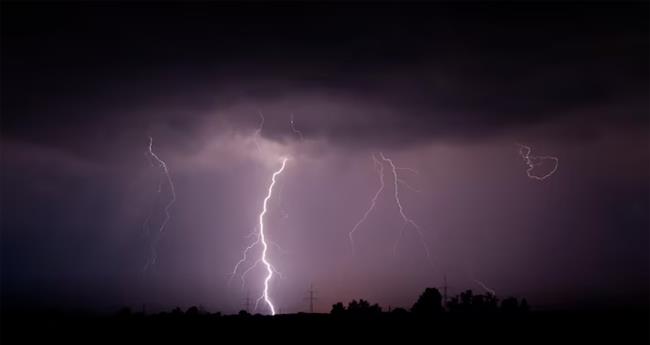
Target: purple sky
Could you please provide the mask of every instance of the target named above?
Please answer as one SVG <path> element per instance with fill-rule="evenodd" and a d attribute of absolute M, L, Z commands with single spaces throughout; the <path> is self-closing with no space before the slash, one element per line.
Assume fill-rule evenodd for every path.
<path fill-rule="evenodd" d="M 177 8 L 26 5 L 2 5 L 2 179 L 2 302 L 101 309 L 146 304 L 152 309 L 197 305 L 230 313 L 240 310 L 247 294 L 257 299 L 265 272 L 261 267 L 250 272 L 242 290 L 237 277 L 227 285 L 230 272 L 250 239 L 273 171 L 279 168 L 281 155 L 291 157 L 276 187 L 266 220 L 268 237 L 284 249 L 269 248 L 270 259 L 282 274 L 271 281 L 271 297 L 282 312 L 306 311 L 306 291 L 312 283 L 318 292 L 317 311 L 328 311 L 333 302 L 362 298 L 385 305 L 409 307 L 425 287 L 441 287 L 445 274 L 453 295 L 464 289 L 483 290 L 473 280 L 481 280 L 501 296 L 524 296 L 536 307 L 647 304 L 650 285 L 649 246 L 648 50 L 647 5 L 624 8 L 549 6 L 371 7 L 297 6 L 288 8 L 247 6 Z M 407 228 L 394 256 L 392 249 L 403 224 L 393 198 L 392 178 L 386 164 L 386 186 L 373 212 L 355 234 L 356 252 L 352 252 L 347 234 L 364 213 L 380 182 L 370 154 L 382 152 L 400 166 L 418 170 L 419 174 L 400 171 L 401 177 L 420 191 L 400 188 L 404 210 L 420 226 L 434 263 L 429 265 L 416 232 Z M 158 264 L 143 273 L 152 237 L 141 226 L 153 209 L 152 225 L 160 224 L 169 190 L 157 191 L 160 175 L 145 156 L 149 136 L 154 137 L 154 150 L 168 165 L 178 196 L 171 210 L 171 219 L 158 244 Z M 532 146 L 532 154 L 559 157 L 558 172 L 543 181 L 529 179 L 516 142 Z M 288 124 L 292 113 L 306 140 L 299 141 Z M 265 126 L 256 140 L 260 109 L 265 115 Z"/>

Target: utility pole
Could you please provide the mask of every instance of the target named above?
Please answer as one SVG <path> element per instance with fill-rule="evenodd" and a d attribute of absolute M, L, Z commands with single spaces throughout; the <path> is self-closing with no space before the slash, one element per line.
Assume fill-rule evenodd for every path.
<path fill-rule="evenodd" d="M 313 284 L 310 284 L 310 288 L 308 291 L 308 297 L 305 298 L 308 299 L 310 303 L 310 313 L 314 313 L 314 302 L 317 298 L 315 296 L 316 291 L 313 288 Z"/>

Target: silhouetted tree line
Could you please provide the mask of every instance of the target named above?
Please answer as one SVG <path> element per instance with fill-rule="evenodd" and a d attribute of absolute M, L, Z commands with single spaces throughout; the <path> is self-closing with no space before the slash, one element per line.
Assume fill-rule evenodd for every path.
<path fill-rule="evenodd" d="M 443 313 L 493 313 L 497 312 L 510 314 L 525 313 L 530 309 L 526 298 L 519 300 L 513 296 L 500 300 L 494 294 L 474 294 L 471 290 L 467 290 L 452 298 L 445 304 L 439 290 L 435 288 L 426 288 L 409 310 L 402 308 L 397 308 L 387 311 L 392 315 L 412 315 L 420 317 L 434 316 Z M 384 314 L 382 307 L 376 303 L 372 305 L 369 301 L 362 299 L 354 299 L 346 306 L 341 302 L 332 305 L 330 315 L 335 316 L 369 317 Z M 197 318 L 201 316 L 222 317 L 221 313 L 209 313 L 201 307 L 193 306 L 184 311 L 178 307 L 174 308 L 171 312 L 162 312 L 156 315 L 165 318 Z M 144 315 L 144 312 L 133 312 L 130 308 L 126 307 L 117 312 L 118 316 L 124 317 Z M 255 317 L 263 317 L 259 315 L 253 315 L 242 309 L 238 314 L 229 316 L 242 318 Z"/>
<path fill-rule="evenodd" d="M 268 342 L 272 339 L 283 339 L 300 334 L 318 335 L 319 340 L 332 338 L 332 342 L 349 339 L 370 343 L 415 343 L 435 336 L 436 342 L 457 344 L 510 343 L 516 344 L 527 343 L 533 334 L 537 341 L 541 335 L 544 339 L 533 343 L 550 344 L 562 339 L 570 343 L 650 344 L 647 329 L 650 319 L 647 311 L 630 310 L 590 312 L 568 311 L 548 311 L 530 314 L 527 300 L 510 297 L 501 300 L 491 294 L 475 294 L 469 289 L 445 301 L 436 288 L 427 288 L 409 308 L 385 309 L 364 299 L 353 300 L 345 305 L 341 302 L 333 304 L 331 313 L 303 313 L 270 315 L 252 314 L 246 311 L 228 315 L 209 312 L 197 305 L 184 309 L 178 307 L 166 312 L 148 313 L 144 306 L 139 310 L 124 308 L 117 314 L 107 316 L 79 313 L 54 312 L 43 314 L 23 314 L 3 315 L 5 323 L 0 331 L 0 344 L 9 343 L 8 338 L 19 344 L 71 343 L 69 339 L 76 339 L 72 343 L 87 344 L 102 339 L 101 343 L 201 343 L 234 337 Z"/>
<path fill-rule="evenodd" d="M 466 290 L 459 295 L 453 297 L 444 305 L 442 296 L 436 288 L 426 288 L 411 308 L 410 313 L 417 316 L 432 316 L 437 315 L 443 312 L 456 313 L 479 313 L 492 312 L 515 313 L 524 313 L 529 311 L 529 305 L 525 298 L 520 301 L 514 297 L 510 297 L 506 298 L 501 301 L 494 295 L 489 293 L 484 295 L 479 294 L 475 295 L 471 290 Z M 371 305 L 368 301 L 362 299 L 357 302 L 356 300 L 351 301 L 346 308 L 341 301 L 332 306 L 331 314 L 337 316 L 346 315 L 357 316 L 381 314 L 382 310 L 378 304 Z M 390 312 L 397 314 L 405 314 L 409 313 L 408 311 L 402 308 L 396 308 Z"/>

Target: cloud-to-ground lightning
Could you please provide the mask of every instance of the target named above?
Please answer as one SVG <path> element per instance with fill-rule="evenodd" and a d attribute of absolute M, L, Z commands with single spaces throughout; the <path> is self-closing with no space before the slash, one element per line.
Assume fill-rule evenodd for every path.
<path fill-rule="evenodd" d="M 259 216 L 259 227 L 260 241 L 263 247 L 262 252 L 261 259 L 267 270 L 267 275 L 264 281 L 264 286 L 263 295 L 258 298 L 256 305 L 263 298 L 270 309 L 272 315 L 275 315 L 275 308 L 269 297 L 269 283 L 273 276 L 274 269 L 273 269 L 271 264 L 268 260 L 267 255 L 268 246 L 264 229 L 264 217 L 267 212 L 268 201 L 271 199 L 274 185 L 275 185 L 277 176 L 281 174 L 285 168 L 288 158 L 282 158 L 282 164 L 279 170 L 275 171 L 272 176 L 267 195 L 263 202 L 263 209 Z"/>
<path fill-rule="evenodd" d="M 245 277 L 251 270 L 261 263 L 265 266 L 267 274 L 264 279 L 262 295 L 256 300 L 255 307 L 256 310 L 260 301 L 264 300 L 269 308 L 272 315 L 276 314 L 275 308 L 269 296 L 269 285 L 274 273 L 280 275 L 279 273 L 271 263 L 267 253 L 271 245 L 279 246 L 268 239 L 265 230 L 264 218 L 268 211 L 268 204 L 273 195 L 273 191 L 277 181 L 277 177 L 284 171 L 288 158 L 284 157 L 280 168 L 273 173 L 271 178 L 271 182 L 268 188 L 266 196 L 263 200 L 262 210 L 259 215 L 257 230 L 250 235 L 255 236 L 255 241 L 246 247 L 241 258 L 236 264 L 231 274 L 230 280 L 237 274 L 239 267 L 247 261 L 249 251 L 261 243 L 262 250 L 259 258 L 241 274 L 242 287 L 243 286 Z"/>
<path fill-rule="evenodd" d="M 165 206 L 164 209 L 165 216 L 159 227 L 157 232 L 154 234 L 154 238 L 150 246 L 151 255 L 144 267 L 145 271 L 151 266 L 155 264 L 157 260 L 157 245 L 163 232 L 171 218 L 170 209 L 176 200 L 175 186 L 173 182 L 167 165 L 153 150 L 153 138 L 149 136 L 149 143 L 147 153 L 149 158 L 155 160 L 161 169 L 166 179 L 171 197 Z M 161 179 L 158 186 L 158 194 L 162 191 L 163 180 Z M 151 217 L 149 216 L 145 222 L 148 226 Z"/>
<path fill-rule="evenodd" d="M 526 173 L 529 178 L 538 180 L 542 181 L 554 174 L 557 170 L 559 165 L 559 158 L 552 156 L 534 156 L 530 155 L 531 151 L 531 147 L 521 144 L 517 144 L 519 147 L 519 153 L 528 167 Z M 544 161 L 554 161 L 554 167 L 550 171 L 543 175 L 539 176 L 532 173 L 535 167 L 542 165 Z"/>
<path fill-rule="evenodd" d="M 383 164 L 375 157 L 375 153 L 371 155 L 374 164 L 377 169 L 380 183 L 379 187 L 371 199 L 369 206 L 363 215 L 348 234 L 351 247 L 354 252 L 354 240 L 353 238 L 354 234 L 358 229 L 366 220 L 370 213 L 372 212 L 376 205 L 377 200 L 379 196 L 382 192 L 385 186 L 384 179 Z"/>
<path fill-rule="evenodd" d="M 245 263 L 248 259 L 249 251 L 256 247 L 260 242 L 260 233 L 256 227 L 254 231 L 250 234 L 245 237 L 248 238 L 255 237 L 255 240 L 244 249 L 241 259 L 235 264 L 231 273 L 228 282 L 229 286 L 232 280 L 236 276 L 240 266 Z M 243 272 L 240 276 L 241 285 L 242 289 L 245 285 L 245 278 L 249 272 L 262 262 L 261 259 L 257 259 L 254 263 L 245 270 Z M 273 241 L 268 240 L 268 244 L 274 246 L 279 252 L 283 254 L 287 254 L 287 251 L 280 246 L 280 245 Z M 273 267 L 274 272 L 281 276 L 283 275 Z"/>
<path fill-rule="evenodd" d="M 381 152 L 378 153 L 383 161 L 388 163 L 391 168 L 392 173 L 394 181 L 394 198 L 399 210 L 399 212 L 404 222 L 400 235 L 397 242 L 395 243 L 394 250 L 395 251 L 399 242 L 399 239 L 403 236 L 404 232 L 404 226 L 409 225 L 415 230 L 419 237 L 421 243 L 428 259 L 429 263 L 433 263 L 432 262 L 431 256 L 429 248 L 424 239 L 420 226 L 407 216 L 404 210 L 399 194 L 399 184 L 401 180 L 398 174 L 398 168 L 391 159 L 387 157 Z"/>

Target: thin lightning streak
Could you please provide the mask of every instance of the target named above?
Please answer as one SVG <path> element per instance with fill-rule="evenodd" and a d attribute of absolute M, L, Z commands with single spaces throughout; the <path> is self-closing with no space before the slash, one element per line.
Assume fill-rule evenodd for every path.
<path fill-rule="evenodd" d="M 228 285 L 229 285 L 236 274 L 240 266 L 241 265 L 247 261 L 248 252 L 253 248 L 259 243 L 259 234 L 256 232 L 254 232 L 245 237 L 249 238 L 253 235 L 257 236 L 256 237 L 256 240 L 244 249 L 242 257 L 235 265 L 228 281 Z M 256 265 L 255 263 L 252 267 L 247 270 L 246 271 L 241 277 L 242 283 L 242 287 L 244 284 L 244 274 L 246 273 Z"/>
<path fill-rule="evenodd" d="M 171 197 L 170 201 L 166 205 L 164 209 L 165 217 L 159 228 L 151 245 L 151 256 L 149 261 L 145 265 L 144 270 L 147 270 L 150 266 L 155 264 L 157 260 L 157 256 L 156 247 L 161 235 L 171 218 L 169 210 L 176 200 L 175 188 L 168 169 L 167 164 L 154 153 L 152 148 L 153 142 L 153 138 L 149 136 L 150 142 L 149 140 L 148 152 L 151 158 L 152 158 L 158 163 L 167 179 L 168 184 L 170 189 Z M 162 188 L 162 180 L 158 187 L 158 192 L 161 192 Z M 149 223 L 150 217 L 146 221 L 147 225 Z"/>
<path fill-rule="evenodd" d="M 402 179 L 398 179 L 398 182 L 402 184 L 409 189 L 414 192 L 419 193 L 422 191 L 418 189 L 414 187 L 413 187 L 408 183 L 404 180 Z"/>
<path fill-rule="evenodd" d="M 365 222 L 368 216 L 376 206 L 376 202 L 379 196 L 382 192 L 385 186 L 383 166 L 375 156 L 373 153 L 371 156 L 376 167 L 378 172 L 380 182 L 380 186 L 371 199 L 370 205 L 365 212 L 362 217 L 355 225 L 349 233 L 349 239 L 352 250 L 354 251 L 354 244 L 353 235 L 361 225 L 361 224 Z"/>
<path fill-rule="evenodd" d="M 526 171 L 527 177 L 541 181 L 542 181 L 554 174 L 557 170 L 559 165 L 559 160 L 557 157 L 549 156 L 531 156 L 531 147 L 521 144 L 517 144 L 519 147 L 519 153 L 528 167 Z M 551 160 L 555 162 L 553 169 L 545 175 L 539 176 L 532 174 L 533 167 L 542 165 L 544 160 Z"/>
<path fill-rule="evenodd" d="M 143 223 L 142 228 L 143 231 L 146 236 L 149 236 L 150 232 L 150 222 L 154 212 L 154 209 L 155 205 L 152 205 L 152 206 L 151 210 Z M 151 166 L 151 167 L 155 167 L 154 162 L 151 155 L 150 156 L 150 151 L 148 148 L 144 153 Z M 159 183 L 157 191 L 160 192 L 162 180 L 163 179 L 159 178 Z"/>
<path fill-rule="evenodd" d="M 258 266 L 261 261 L 261 259 L 258 259 L 247 269 L 242 273 L 241 278 L 241 287 L 244 288 L 245 286 L 245 279 L 246 275 L 256 267 Z"/>
<path fill-rule="evenodd" d="M 390 158 L 388 158 L 381 152 L 379 152 L 381 159 L 389 164 L 391 168 L 394 180 L 394 198 L 399 210 L 399 212 L 405 224 L 410 224 L 416 231 L 419 237 L 426 254 L 428 260 L 431 265 L 432 263 L 431 258 L 430 251 L 425 241 L 420 227 L 411 219 L 407 216 L 405 212 L 399 196 L 399 177 L 397 171 L 398 169 Z M 404 231 L 403 227 L 400 237 L 401 238 Z"/>
<path fill-rule="evenodd" d="M 263 298 L 269 307 L 272 315 L 275 315 L 275 308 L 269 297 L 269 283 L 273 276 L 274 269 L 268 260 L 266 255 L 268 249 L 268 245 L 266 241 L 266 235 L 264 229 L 264 216 L 267 212 L 267 205 L 272 196 L 273 188 L 276 182 L 277 176 L 282 173 L 286 165 L 288 158 L 282 158 L 282 164 L 279 170 L 273 173 L 271 180 L 271 184 L 269 186 L 267 195 L 263 202 L 263 209 L 259 216 L 259 228 L 260 240 L 263 247 L 261 259 L 267 270 L 267 275 L 264 281 L 264 290 L 262 296 L 256 301 L 256 308 L 259 301 Z"/>
<path fill-rule="evenodd" d="M 251 233 L 245 236 L 245 238 L 250 239 L 252 237 L 257 237 L 258 235 L 257 227 L 255 227 Z"/>
<path fill-rule="evenodd" d="M 261 259 L 258 259 L 247 269 L 243 272 L 240 278 L 241 280 L 241 289 L 245 288 L 245 278 L 250 271 L 251 271 L 259 265 L 262 261 Z M 284 275 L 273 266 L 270 267 L 272 268 L 273 272 L 279 275 L 281 279 L 284 279 Z"/>
<path fill-rule="evenodd" d="M 257 311 L 259 303 L 263 298 L 263 296 L 260 296 L 256 301 L 254 308 L 254 311 Z"/>
<path fill-rule="evenodd" d="M 285 255 L 289 254 L 289 252 L 281 247 L 280 245 L 273 241 L 269 241 L 269 244 L 275 247 L 281 254 Z"/>
<path fill-rule="evenodd" d="M 261 152 L 262 151 L 260 147 L 258 142 L 258 138 L 259 138 L 265 122 L 265 118 L 262 112 L 258 110 L 258 113 L 260 117 L 260 124 L 258 125 L 258 129 L 255 130 L 253 140 L 256 147 L 259 152 Z"/>
<path fill-rule="evenodd" d="M 239 267 L 247 261 L 248 257 L 248 252 L 260 243 L 260 239 L 259 232 L 254 232 L 245 237 L 249 238 L 252 236 L 256 237 L 255 241 L 246 247 L 243 253 L 242 257 L 235 265 L 228 281 L 229 286 L 236 275 L 239 270 Z M 253 270 L 261 261 L 261 259 L 258 259 L 242 273 L 240 277 L 241 283 L 241 287 L 244 288 L 245 284 L 245 278 L 249 272 Z M 289 253 L 274 241 L 269 241 L 269 244 L 277 248 L 279 252 L 285 255 Z M 273 270 L 281 276 L 282 276 L 276 268 L 272 267 Z"/>
<path fill-rule="evenodd" d="M 276 274 L 282 279 L 284 279 L 284 275 L 273 266 L 271 266 L 271 268 L 275 274 Z"/>
<path fill-rule="evenodd" d="M 419 175 L 419 171 L 416 170 L 411 168 L 396 167 L 396 170 L 399 171 L 407 171 L 412 173 L 416 175 Z"/>
<path fill-rule="evenodd" d="M 296 129 L 295 126 L 294 115 L 292 112 L 290 120 L 290 125 L 293 133 L 299 136 L 301 141 L 304 141 L 304 137 L 302 132 L 301 131 Z"/>
<path fill-rule="evenodd" d="M 476 279 L 473 279 L 473 281 L 479 285 L 486 291 L 490 294 L 494 296 L 496 296 L 496 291 L 490 288 L 482 282 Z"/>

